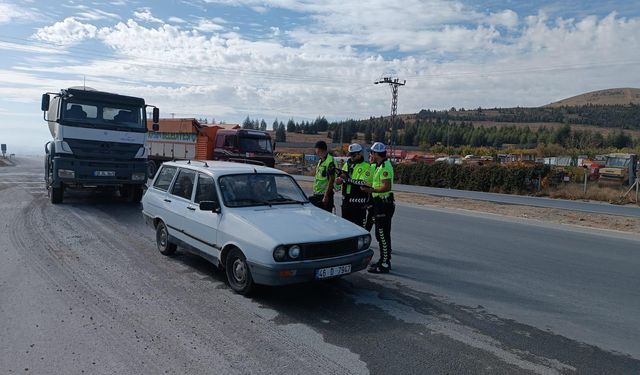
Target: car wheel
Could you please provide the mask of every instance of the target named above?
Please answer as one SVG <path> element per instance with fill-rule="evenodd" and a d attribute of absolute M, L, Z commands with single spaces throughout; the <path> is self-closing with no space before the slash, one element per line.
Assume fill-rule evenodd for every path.
<path fill-rule="evenodd" d="M 250 271 L 244 255 L 239 249 L 232 249 L 227 256 L 225 265 L 227 278 L 230 286 L 234 291 L 245 296 L 250 293 L 254 285 Z"/>
<path fill-rule="evenodd" d="M 164 222 L 160 221 L 157 226 L 156 231 L 156 239 L 157 247 L 160 253 L 166 256 L 172 255 L 176 251 L 177 245 L 169 241 L 169 237 L 167 228 Z"/>

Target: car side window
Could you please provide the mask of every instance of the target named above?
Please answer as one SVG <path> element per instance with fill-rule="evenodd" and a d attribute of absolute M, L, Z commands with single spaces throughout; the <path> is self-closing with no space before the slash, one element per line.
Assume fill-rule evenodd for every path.
<path fill-rule="evenodd" d="M 177 196 L 190 200 L 192 195 L 195 180 L 196 172 L 192 170 L 186 169 L 181 169 L 179 172 L 171 190 L 171 194 Z"/>
<path fill-rule="evenodd" d="M 167 191 L 172 181 L 177 169 L 176 167 L 166 166 L 162 166 L 161 170 L 158 172 L 158 176 L 155 181 L 153 187 L 163 191 Z"/>
<path fill-rule="evenodd" d="M 203 173 L 198 173 L 198 180 L 194 202 L 199 203 L 202 201 L 217 201 L 217 195 L 213 178 Z"/>

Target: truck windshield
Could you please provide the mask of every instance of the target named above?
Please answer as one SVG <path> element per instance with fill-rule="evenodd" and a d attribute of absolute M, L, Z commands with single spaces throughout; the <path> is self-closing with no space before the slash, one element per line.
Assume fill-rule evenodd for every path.
<path fill-rule="evenodd" d="M 144 111 L 142 107 L 103 103 L 76 101 L 65 101 L 63 105 L 61 118 L 65 121 L 82 124 L 81 126 L 94 127 L 106 129 L 142 131 L 146 131 L 146 127 L 144 119 Z"/>
<path fill-rule="evenodd" d="M 273 174 L 254 173 L 250 174 L 240 174 L 223 176 L 219 178 L 219 183 L 220 189 L 225 206 L 230 207 L 241 207 L 284 204 L 299 204 L 308 202 L 306 196 L 291 176 L 280 174 Z"/>
<path fill-rule="evenodd" d="M 270 138 L 264 137 L 241 137 L 239 141 L 240 143 L 240 150 L 243 152 L 266 153 L 272 153 L 272 146 Z"/>
<path fill-rule="evenodd" d="M 611 157 L 607 159 L 606 163 L 606 167 L 617 168 L 624 168 L 628 167 L 630 159 L 624 158 L 615 157 Z"/>

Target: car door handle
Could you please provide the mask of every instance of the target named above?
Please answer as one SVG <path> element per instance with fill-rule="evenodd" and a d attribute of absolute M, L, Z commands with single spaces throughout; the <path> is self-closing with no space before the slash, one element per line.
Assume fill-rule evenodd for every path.
<path fill-rule="evenodd" d="M 165 202 L 171 202 L 171 200 L 169 199 L 164 199 Z"/>
<path fill-rule="evenodd" d="M 195 207 L 187 206 L 187 209 L 194 211 L 197 209 Z"/>

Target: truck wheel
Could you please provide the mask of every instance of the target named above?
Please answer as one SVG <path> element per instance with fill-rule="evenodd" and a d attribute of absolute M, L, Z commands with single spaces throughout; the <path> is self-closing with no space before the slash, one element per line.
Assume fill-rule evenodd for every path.
<path fill-rule="evenodd" d="M 51 187 L 49 192 L 50 196 L 50 200 L 52 204 L 57 204 L 62 203 L 63 200 L 64 190 L 62 183 L 59 188 Z"/>
<path fill-rule="evenodd" d="M 149 160 L 148 163 L 148 178 L 151 179 L 155 176 L 155 174 L 157 171 L 157 165 L 155 161 L 151 160 Z"/>
<path fill-rule="evenodd" d="M 169 242 L 169 237 L 167 228 L 164 222 L 160 221 L 156 228 L 156 237 L 157 247 L 159 251 L 162 255 L 169 256 L 175 253 L 177 246 L 176 244 Z"/>
<path fill-rule="evenodd" d="M 227 278 L 230 286 L 234 291 L 240 294 L 245 295 L 249 294 L 253 288 L 254 284 L 252 278 L 249 267 L 246 262 L 246 258 L 240 250 L 236 248 L 237 249 L 232 249 L 226 258 L 226 263 L 225 265 Z"/>

